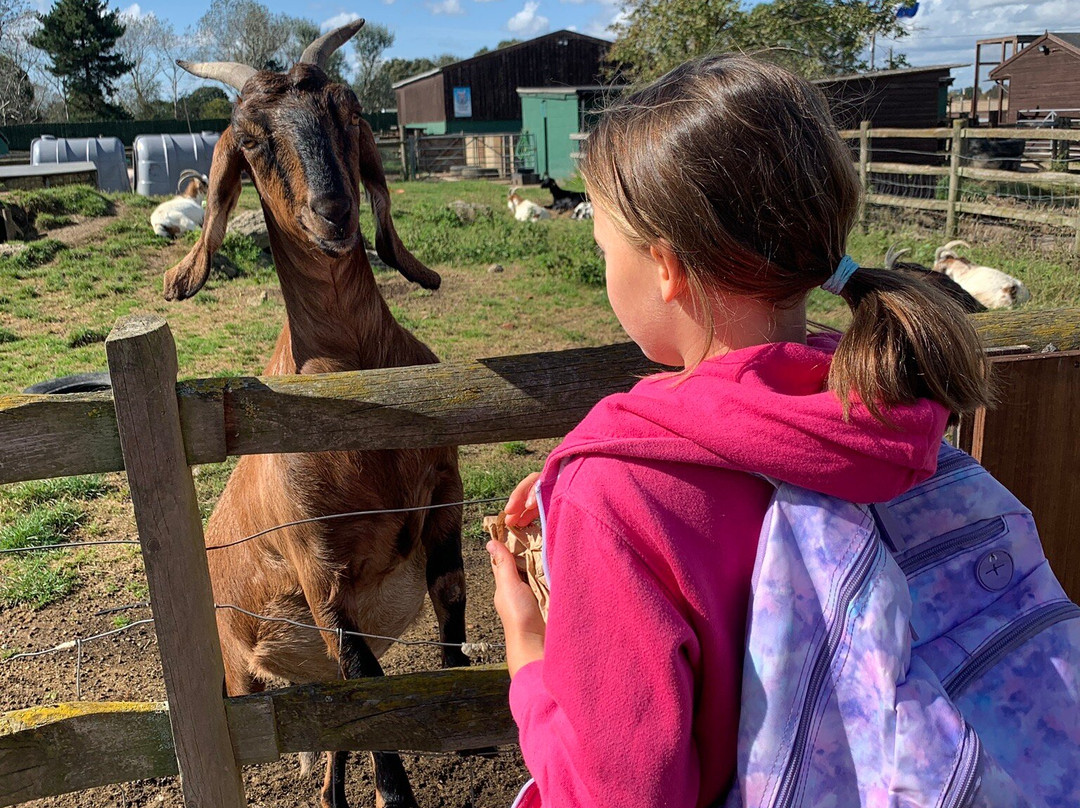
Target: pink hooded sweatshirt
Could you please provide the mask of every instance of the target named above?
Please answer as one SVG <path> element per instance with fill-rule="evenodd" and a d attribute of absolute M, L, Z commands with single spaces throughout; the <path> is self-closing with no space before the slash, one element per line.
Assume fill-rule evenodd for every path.
<path fill-rule="evenodd" d="M 682 380 L 667 374 L 646 378 L 629 392 L 604 398 L 550 456 L 538 485 L 551 596 L 544 659 L 522 667 L 511 682 L 510 701 L 525 761 L 534 779 L 519 794 L 518 806 L 643 808 L 708 806 L 725 795 L 734 771 L 747 603 L 760 528 L 774 488 L 759 474 L 864 504 L 892 499 L 933 473 L 948 412 L 928 400 L 891 410 L 889 427 L 856 405 L 845 422 L 838 398 L 824 389 L 835 340 L 821 336 L 807 345 L 775 343 L 744 349 L 705 362 Z"/>

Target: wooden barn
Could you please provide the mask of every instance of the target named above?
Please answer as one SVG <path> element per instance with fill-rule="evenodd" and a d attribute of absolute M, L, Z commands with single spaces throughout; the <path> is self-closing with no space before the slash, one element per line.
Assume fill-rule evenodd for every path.
<path fill-rule="evenodd" d="M 573 87 L 599 84 L 601 65 L 610 45 L 607 41 L 567 30 L 562 30 L 426 72 L 395 83 L 399 127 L 431 134 L 502 132 L 519 132 L 522 124 L 521 101 L 517 92 L 518 87 Z"/>
<path fill-rule="evenodd" d="M 953 81 L 951 69 L 967 66 L 962 64 L 941 65 L 887 70 L 819 79 L 814 82 L 827 98 L 834 119 L 839 129 L 857 129 L 863 120 L 871 121 L 872 128 L 890 127 L 905 128 L 932 128 L 943 124 L 947 118 L 948 90 Z M 882 139 L 874 141 L 874 152 L 877 160 L 915 164 L 940 164 L 941 157 L 918 153 L 933 151 L 926 140 L 906 139 Z"/>
<path fill-rule="evenodd" d="M 1003 123 L 1014 124 L 1027 120 L 1041 120 L 1052 114 L 1056 117 L 1080 118 L 1080 33 L 1053 33 L 1047 32 L 1033 40 L 989 73 L 989 78 L 1004 85 L 1008 95 L 1008 109 L 1004 111 Z"/>

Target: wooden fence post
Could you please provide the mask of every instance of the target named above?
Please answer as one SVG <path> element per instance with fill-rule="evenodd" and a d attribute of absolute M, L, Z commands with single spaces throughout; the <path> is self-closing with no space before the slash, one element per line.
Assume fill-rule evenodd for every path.
<path fill-rule="evenodd" d="M 961 119 L 953 120 L 953 128 L 951 142 L 946 228 L 946 239 L 954 239 L 957 235 L 957 216 L 956 207 L 960 190 L 960 179 L 959 172 L 965 121 Z"/>
<path fill-rule="evenodd" d="M 204 544 L 201 517 L 183 443 L 176 390 L 178 367 L 174 341 L 165 319 L 157 315 L 135 315 L 119 320 L 106 342 L 119 434 L 143 554 L 169 706 L 169 715 L 186 808 L 240 808 L 247 804 L 229 733 L 223 698 L 224 673 Z"/>
<path fill-rule="evenodd" d="M 408 151 L 406 138 L 403 134 L 399 147 L 399 150 L 402 168 L 402 177 L 403 181 L 407 181 L 411 179 L 409 174 Z"/>
<path fill-rule="evenodd" d="M 860 123 L 859 145 L 859 175 L 862 192 L 860 198 L 857 217 L 860 229 L 865 233 L 867 229 L 866 213 L 867 209 L 867 198 L 870 192 L 869 175 L 868 165 L 870 160 L 870 121 L 865 120 Z"/>

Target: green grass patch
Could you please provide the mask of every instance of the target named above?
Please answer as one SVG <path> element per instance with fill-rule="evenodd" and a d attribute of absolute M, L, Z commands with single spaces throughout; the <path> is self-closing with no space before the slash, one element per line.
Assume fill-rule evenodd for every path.
<path fill-rule="evenodd" d="M 36 218 L 35 227 L 41 230 L 50 230 L 72 224 L 73 220 L 70 216 L 63 214 L 39 213 Z"/>
<path fill-rule="evenodd" d="M 78 580 L 77 572 L 66 562 L 53 553 L 23 559 L 20 563 L 0 563 L 0 605 L 10 607 L 25 605 L 36 611 L 67 596 L 74 591 Z"/>
<path fill-rule="evenodd" d="M 0 328 L 0 344 L 11 343 L 18 341 L 20 338 L 16 333 L 4 328 Z"/>
<path fill-rule="evenodd" d="M 46 479 L 14 484 L 0 490 L 0 497 L 11 505 L 24 510 L 42 504 L 75 499 L 84 500 L 95 499 L 104 495 L 113 489 L 102 475 L 85 475 L 81 476 Z"/>
<path fill-rule="evenodd" d="M 0 529 L 0 549 L 22 549 L 65 542 L 74 531 L 85 516 L 85 510 L 76 504 L 69 502 L 61 502 L 35 508 L 28 513 L 18 514 Z"/>
<path fill-rule="evenodd" d="M 10 199 L 23 208 L 34 221 L 39 214 L 58 216 L 79 215 L 89 217 L 98 217 L 110 214 L 114 209 L 113 203 L 95 189 L 82 185 L 70 185 L 50 188 L 10 192 Z"/>
<path fill-rule="evenodd" d="M 18 278 L 24 273 L 48 263 L 67 247 L 58 240 L 46 238 L 38 241 L 30 242 L 18 252 L 11 255 L 0 256 L 0 275 L 11 275 Z"/>
<path fill-rule="evenodd" d="M 109 332 L 102 329 L 83 328 L 76 331 L 69 335 L 67 342 L 68 348 L 77 348 L 105 342 Z"/>

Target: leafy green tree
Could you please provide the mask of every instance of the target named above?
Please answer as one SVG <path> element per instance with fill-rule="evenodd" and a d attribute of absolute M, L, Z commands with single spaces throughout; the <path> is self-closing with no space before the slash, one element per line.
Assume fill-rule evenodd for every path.
<path fill-rule="evenodd" d="M 288 16 L 271 13 L 268 8 L 255 0 L 212 0 L 210 7 L 197 24 L 200 37 L 207 45 L 209 57 L 214 60 L 238 62 L 259 69 L 281 70 L 288 67 L 284 53 L 289 44 L 292 27 Z"/>
<path fill-rule="evenodd" d="M 224 117 L 231 117 L 232 105 L 226 92 L 217 86 L 206 85 L 199 87 L 180 99 L 179 104 L 184 113 L 182 117 L 193 119 Z"/>
<path fill-rule="evenodd" d="M 903 37 L 906 33 L 896 19 L 897 0 L 772 0 L 747 8 L 738 0 L 625 0 L 623 20 L 614 27 L 617 38 L 608 55 L 610 77 L 633 81 L 649 81 L 694 56 L 734 50 L 751 53 L 783 65 L 811 78 L 866 70 L 868 66 L 863 57 L 871 36 Z M 902 54 L 892 57 L 896 65 L 907 63 Z M 910 5 L 914 0 L 904 0 L 899 5 Z"/>
<path fill-rule="evenodd" d="M 284 60 L 284 67 L 289 68 L 299 60 L 304 50 L 309 45 L 323 33 L 314 21 L 304 18 L 294 18 L 290 17 L 285 19 L 289 32 L 289 37 L 282 53 Z M 347 84 L 346 74 L 347 70 L 344 52 L 340 49 L 331 54 L 327 60 L 324 70 L 330 80 L 339 83 Z"/>
<path fill-rule="evenodd" d="M 394 44 L 395 36 L 385 26 L 369 23 L 362 28 L 352 40 L 356 56 L 357 66 L 353 87 L 363 108 L 368 111 L 375 111 L 394 106 L 395 102 L 390 78 L 383 69 L 384 62 L 382 58 L 384 52 Z"/>
<path fill-rule="evenodd" d="M 67 97 L 69 113 L 76 120 L 127 119 L 131 116 L 120 106 L 110 103 L 106 98 L 114 91 L 116 80 L 132 68 L 132 64 L 115 51 L 117 42 L 125 30 L 117 11 L 107 12 L 105 0 L 58 0 L 48 14 L 38 14 L 41 27 L 29 37 L 30 44 L 48 54 L 52 63 L 47 69 L 62 82 Z"/>

